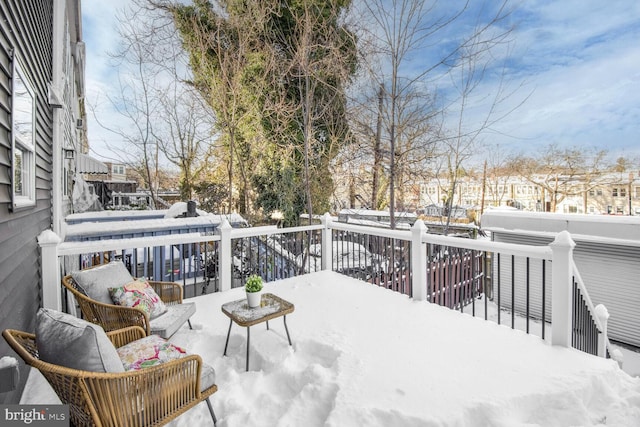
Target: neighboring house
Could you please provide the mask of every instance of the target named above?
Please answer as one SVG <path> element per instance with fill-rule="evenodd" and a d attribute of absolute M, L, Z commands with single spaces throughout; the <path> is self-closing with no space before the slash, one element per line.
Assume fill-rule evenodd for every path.
<path fill-rule="evenodd" d="M 130 178 L 136 174 L 130 174 L 125 164 L 118 163 L 104 162 L 105 172 L 98 172 L 85 175 L 86 181 L 94 190 L 103 209 L 108 210 L 130 210 L 149 209 L 153 205 L 152 200 L 151 193 L 147 190 L 138 186 L 138 181 Z M 157 209 L 169 208 L 174 203 L 182 201 L 182 196 L 178 190 L 172 190 L 160 189 L 156 191 Z"/>
<path fill-rule="evenodd" d="M 127 180 L 126 169 L 126 165 L 107 162 L 108 163 L 104 163 L 109 167 L 109 172 L 107 176 L 107 180 L 122 182 Z"/>
<path fill-rule="evenodd" d="M 551 243 L 559 231 L 568 230 L 576 245 L 574 251 L 574 260 L 594 305 L 604 304 L 610 315 L 608 326 L 609 339 L 640 348 L 640 217 L 634 216 L 590 215 L 541 213 L 496 209 L 485 212 L 482 216 L 483 229 L 491 232 L 492 240 L 497 242 L 536 245 L 542 246 Z M 511 257 L 502 257 L 500 272 L 502 284 L 502 307 L 509 308 L 511 299 L 511 275 L 515 275 L 515 289 L 514 296 L 516 311 L 525 311 L 526 267 L 522 258 L 516 256 L 513 271 Z M 540 261 L 532 261 L 530 282 L 531 298 L 530 306 L 526 308 L 535 316 L 540 316 L 542 301 L 539 292 L 542 280 L 539 268 L 535 267 Z M 546 271 L 546 318 L 550 321 L 551 305 L 551 263 Z M 494 277 L 498 277 L 497 262 L 494 262 Z"/>
<path fill-rule="evenodd" d="M 559 186 L 559 195 L 564 191 L 572 194 L 560 197 L 556 207 L 556 213 L 563 213 L 625 215 L 640 215 L 640 171 L 607 173 L 590 180 L 581 180 L 578 176 L 567 181 L 566 188 Z M 552 195 L 542 187 L 520 177 L 504 176 L 490 177 L 483 187 L 481 179 L 470 176 L 461 179 L 457 186 L 453 204 L 465 206 L 482 206 L 486 209 L 490 207 L 508 206 L 527 211 L 549 212 L 552 206 Z M 420 206 L 425 207 L 441 203 L 447 196 L 450 185 L 446 179 L 433 179 L 420 184 Z M 543 176 L 533 178 L 540 182 L 545 181 Z"/>
<path fill-rule="evenodd" d="M 82 38 L 80 0 L 2 0 L 0 6 L 0 330 L 11 328 L 29 331 L 34 330 L 36 312 L 42 303 L 40 253 L 37 239 L 42 231 L 52 229 L 59 233 L 66 214 L 71 212 L 71 197 L 76 155 L 86 143 L 83 124 L 84 108 L 84 45 Z M 0 403 L 17 403 L 27 377 L 27 368 L 20 362 L 20 383 L 17 390 L 0 393 Z M 14 355 L 4 340 L 0 340 L 0 356 Z"/>

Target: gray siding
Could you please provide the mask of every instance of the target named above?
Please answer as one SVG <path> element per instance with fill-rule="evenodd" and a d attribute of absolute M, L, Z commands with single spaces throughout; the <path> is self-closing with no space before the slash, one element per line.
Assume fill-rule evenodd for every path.
<path fill-rule="evenodd" d="M 603 304 L 607 307 L 610 315 L 608 326 L 609 338 L 635 346 L 640 348 L 640 246 L 605 245 L 589 242 L 583 242 L 577 241 L 574 258 L 594 305 Z"/>
<path fill-rule="evenodd" d="M 640 348 L 640 247 L 631 245 L 619 245 L 603 242 L 586 242 L 574 237 L 576 245 L 574 249 L 574 260 L 594 305 L 604 304 L 610 315 L 608 326 L 609 339 Z M 494 231 L 492 235 L 494 241 L 499 242 L 523 244 L 544 245 L 551 243 L 552 238 L 512 233 L 502 233 Z M 541 301 L 539 288 L 541 281 L 539 262 L 532 262 L 530 266 L 531 305 L 530 310 L 533 316 L 540 317 L 541 309 Z M 524 260 L 516 258 L 515 267 L 515 308 L 517 313 L 523 313 L 525 309 L 525 287 Z M 511 257 L 502 257 L 500 265 L 501 287 L 501 305 L 506 308 L 511 307 Z M 546 273 L 546 319 L 550 322 L 551 306 L 551 264 L 547 262 Z M 494 287 L 497 282 L 497 263 L 493 263 Z M 493 290 L 495 299 L 497 290 Z"/>
<path fill-rule="evenodd" d="M 34 331 L 35 313 L 41 304 L 40 283 L 40 264 L 37 237 L 41 231 L 51 227 L 52 126 L 52 111 L 47 102 L 47 84 L 52 78 L 52 66 L 53 2 L 49 0 L 3 0 L 0 4 L 0 308 L 0 331 L 9 328 Z M 36 206 L 15 212 L 11 210 L 10 172 L 11 164 L 11 136 L 10 131 L 11 115 L 11 59 L 9 52 L 13 49 L 21 57 L 24 70 L 34 87 L 36 111 Z M 17 403 L 28 373 L 21 361 L 21 385 L 16 392 L 0 394 L 0 403 Z M 0 356 L 10 355 L 19 359 L 8 346 L 4 340 L 0 340 Z"/>

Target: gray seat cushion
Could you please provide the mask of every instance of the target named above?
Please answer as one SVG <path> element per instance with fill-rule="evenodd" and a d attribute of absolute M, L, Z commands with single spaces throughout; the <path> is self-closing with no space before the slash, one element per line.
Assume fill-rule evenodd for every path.
<path fill-rule="evenodd" d="M 101 326 L 91 323 L 68 314 L 53 310 L 42 308 L 37 312 L 36 323 L 36 345 L 38 349 L 40 359 L 49 363 L 74 369 L 96 372 L 125 372 L 116 350 Z"/>
<path fill-rule="evenodd" d="M 163 314 L 155 318 L 150 320 L 150 330 L 152 334 L 160 336 L 164 338 L 170 338 L 196 311 L 196 307 L 194 303 L 181 303 L 167 306 L 168 310 Z"/>
<path fill-rule="evenodd" d="M 109 288 L 119 288 L 134 281 L 134 279 L 121 261 L 114 261 L 103 265 L 89 269 L 72 272 L 71 275 L 78 286 L 89 298 L 107 304 L 114 304 L 109 292 Z"/>
<path fill-rule="evenodd" d="M 203 362 L 201 366 L 201 371 L 200 380 L 201 380 L 200 387 L 200 391 L 204 391 L 214 385 L 215 385 L 216 375 L 215 369 L 211 366 Z"/>

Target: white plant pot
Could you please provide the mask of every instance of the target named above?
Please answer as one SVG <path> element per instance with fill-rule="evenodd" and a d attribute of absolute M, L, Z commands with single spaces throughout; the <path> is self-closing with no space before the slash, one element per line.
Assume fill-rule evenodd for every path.
<path fill-rule="evenodd" d="M 261 302 L 262 291 L 257 291 L 259 292 L 246 292 L 247 298 L 248 303 L 249 307 L 254 308 L 259 307 Z"/>

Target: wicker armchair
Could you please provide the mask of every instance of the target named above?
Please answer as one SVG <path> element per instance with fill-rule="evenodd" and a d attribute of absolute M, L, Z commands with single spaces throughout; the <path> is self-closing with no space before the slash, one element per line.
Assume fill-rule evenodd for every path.
<path fill-rule="evenodd" d="M 116 330 L 130 326 L 139 326 L 144 329 L 147 335 L 155 333 L 165 338 L 169 338 L 185 321 L 192 327 L 189 317 L 195 310 L 193 303 L 187 304 L 192 308 L 191 312 L 184 312 L 173 321 L 174 324 L 165 325 L 158 331 L 154 331 L 154 322 L 147 313 L 135 308 L 106 303 L 90 298 L 69 274 L 63 277 L 62 283 L 65 288 L 72 293 L 81 311 L 83 318 L 93 323 L 101 325 L 105 331 Z M 183 293 L 182 286 L 173 282 L 148 281 L 160 298 L 169 308 L 183 304 Z"/>
<path fill-rule="evenodd" d="M 199 355 L 191 355 L 146 369 L 119 373 L 99 373 L 68 368 L 45 362 L 39 359 L 35 335 L 7 328 L 2 335 L 15 352 L 29 365 L 38 369 L 49 382 L 62 402 L 69 405 L 71 423 L 76 426 L 118 426 L 143 427 L 164 425 L 203 401 L 206 401 L 215 426 L 217 421 L 208 397 L 218 390 L 215 384 L 201 391 L 200 375 L 203 364 Z M 106 333 L 115 347 L 119 347 L 146 336 L 141 327 L 129 327 L 116 331 Z"/>

